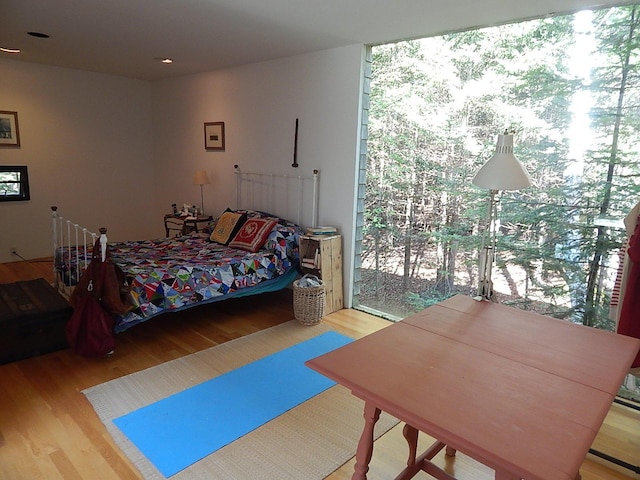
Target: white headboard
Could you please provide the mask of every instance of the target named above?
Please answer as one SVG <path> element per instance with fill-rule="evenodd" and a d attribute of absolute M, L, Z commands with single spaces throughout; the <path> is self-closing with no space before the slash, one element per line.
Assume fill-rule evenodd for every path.
<path fill-rule="evenodd" d="M 236 208 L 266 211 L 292 221 L 304 227 L 317 226 L 318 215 L 319 170 L 314 170 L 312 176 L 251 172 L 243 172 L 238 165 L 234 165 L 234 172 L 236 176 Z"/>

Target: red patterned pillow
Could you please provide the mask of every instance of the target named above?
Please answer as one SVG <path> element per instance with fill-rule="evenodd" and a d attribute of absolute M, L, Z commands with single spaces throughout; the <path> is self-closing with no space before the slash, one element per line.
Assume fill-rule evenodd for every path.
<path fill-rule="evenodd" d="M 277 221 L 273 220 L 256 218 L 248 218 L 232 240 L 228 245 L 229 247 L 236 248 L 253 252 L 257 252 L 264 244 L 273 228 L 277 225 Z"/>

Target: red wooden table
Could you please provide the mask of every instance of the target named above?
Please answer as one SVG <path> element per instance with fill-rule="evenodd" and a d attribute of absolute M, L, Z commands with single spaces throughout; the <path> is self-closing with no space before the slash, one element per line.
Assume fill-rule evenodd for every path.
<path fill-rule="evenodd" d="M 438 479 L 454 479 L 429 461 L 445 446 L 451 456 L 458 450 L 494 469 L 497 480 L 573 480 L 579 477 L 579 469 L 640 346 L 639 340 L 464 296 L 458 295 L 366 337 L 307 362 L 308 366 L 350 389 L 354 395 L 364 400 L 365 425 L 357 450 L 354 480 L 365 480 L 373 450 L 373 428 L 382 410 L 405 422 L 404 433 L 411 451 L 407 467 L 397 478 L 409 479 L 422 469 Z M 416 450 L 418 430 L 439 440 L 419 457 Z"/>

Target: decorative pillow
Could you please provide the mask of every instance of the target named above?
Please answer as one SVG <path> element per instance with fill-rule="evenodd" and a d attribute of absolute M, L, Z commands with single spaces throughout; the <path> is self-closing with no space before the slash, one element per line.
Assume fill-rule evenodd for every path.
<path fill-rule="evenodd" d="M 240 229 L 246 220 L 246 214 L 235 213 L 226 211 L 219 218 L 210 236 L 210 240 L 220 244 L 227 245 Z"/>
<path fill-rule="evenodd" d="M 277 221 L 268 219 L 252 218 L 248 218 L 237 233 L 233 239 L 228 245 L 231 247 L 240 249 L 255 253 L 263 246 L 272 229 L 277 225 Z"/>
<path fill-rule="evenodd" d="M 281 218 L 274 214 L 266 212 L 256 210 L 244 209 L 237 210 L 233 210 L 237 213 L 246 213 L 248 218 L 260 218 L 264 219 L 275 220 L 279 223 L 283 223 L 283 224 L 287 222 L 287 220 Z"/>

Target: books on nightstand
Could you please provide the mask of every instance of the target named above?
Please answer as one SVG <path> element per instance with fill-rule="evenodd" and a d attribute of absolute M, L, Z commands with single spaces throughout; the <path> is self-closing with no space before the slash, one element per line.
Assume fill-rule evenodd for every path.
<path fill-rule="evenodd" d="M 320 253 L 317 249 L 316 251 L 307 253 L 307 255 L 313 255 L 311 256 L 303 256 L 301 259 L 301 265 L 303 268 L 318 269 L 320 268 Z"/>
<path fill-rule="evenodd" d="M 307 235 L 313 236 L 320 235 L 336 235 L 337 231 L 336 227 L 326 226 L 319 226 L 315 227 L 307 227 L 306 231 Z"/>
<path fill-rule="evenodd" d="M 303 268 L 317 270 L 321 269 L 322 246 L 325 241 L 330 242 L 334 239 L 339 238 L 336 227 L 326 226 L 318 226 L 316 227 L 307 227 L 306 234 L 300 237 L 300 263 Z"/>

